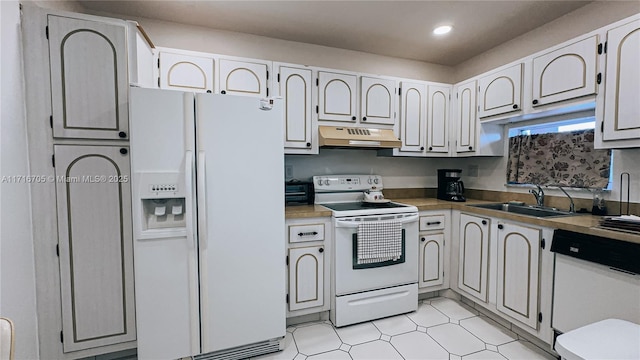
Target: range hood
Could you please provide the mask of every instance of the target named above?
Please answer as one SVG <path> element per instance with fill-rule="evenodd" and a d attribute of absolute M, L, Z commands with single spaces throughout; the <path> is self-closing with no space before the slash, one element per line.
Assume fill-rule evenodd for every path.
<path fill-rule="evenodd" d="M 319 136 L 319 145 L 322 147 L 344 147 L 367 148 L 400 148 L 401 142 L 395 135 L 392 129 L 378 129 L 338 126 L 340 127 L 326 126 L 318 126 Z"/>

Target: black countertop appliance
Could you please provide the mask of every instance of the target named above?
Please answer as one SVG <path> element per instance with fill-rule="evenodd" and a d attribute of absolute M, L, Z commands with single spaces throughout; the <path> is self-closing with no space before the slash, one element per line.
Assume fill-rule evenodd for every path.
<path fill-rule="evenodd" d="M 438 169 L 438 181 L 437 198 L 443 200 L 459 202 L 467 201 L 463 195 L 464 193 L 464 185 L 462 180 L 460 180 L 462 169 Z"/>

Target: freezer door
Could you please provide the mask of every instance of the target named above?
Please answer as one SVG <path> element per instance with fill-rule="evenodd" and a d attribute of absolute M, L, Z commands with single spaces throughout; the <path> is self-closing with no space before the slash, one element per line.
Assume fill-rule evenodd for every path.
<path fill-rule="evenodd" d="M 197 94 L 196 99 L 196 124 L 198 215 L 200 260 L 202 348 L 205 353 L 259 342 L 285 336 L 285 278 L 284 189 L 283 114 L 281 100 L 275 100 L 271 110 L 261 110 L 259 98 L 225 95 Z"/>

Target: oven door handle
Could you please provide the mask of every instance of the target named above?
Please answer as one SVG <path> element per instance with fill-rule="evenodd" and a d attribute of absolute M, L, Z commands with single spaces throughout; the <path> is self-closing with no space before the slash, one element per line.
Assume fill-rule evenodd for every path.
<path fill-rule="evenodd" d="M 345 228 L 357 228 L 359 224 L 366 223 L 362 221 L 353 221 L 336 219 L 335 224 L 336 227 Z M 393 220 L 393 221 L 397 221 L 404 225 L 405 224 L 413 222 L 417 222 L 419 218 L 418 214 L 414 215 L 403 218 Z M 383 221 L 387 221 L 385 220 L 380 220 Z"/>

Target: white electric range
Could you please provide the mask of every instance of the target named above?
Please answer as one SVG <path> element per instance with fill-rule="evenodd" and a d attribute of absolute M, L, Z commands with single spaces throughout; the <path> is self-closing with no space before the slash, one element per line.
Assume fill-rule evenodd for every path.
<path fill-rule="evenodd" d="M 315 203 L 326 207 L 332 210 L 332 228 L 335 245 L 332 256 L 331 309 L 330 318 L 335 326 L 342 326 L 417 310 L 418 298 L 418 209 L 414 206 L 388 201 L 364 202 L 364 191 L 383 191 L 382 177 L 375 175 L 332 175 L 330 176 L 314 176 L 315 194 Z M 371 225 L 384 228 L 388 226 L 401 231 L 401 245 L 397 256 L 392 259 L 384 258 L 369 260 L 364 264 L 357 246 L 366 246 L 362 241 L 364 229 L 371 229 Z M 398 238 L 385 231 L 381 231 L 375 239 L 377 246 L 388 241 L 390 245 Z"/>

